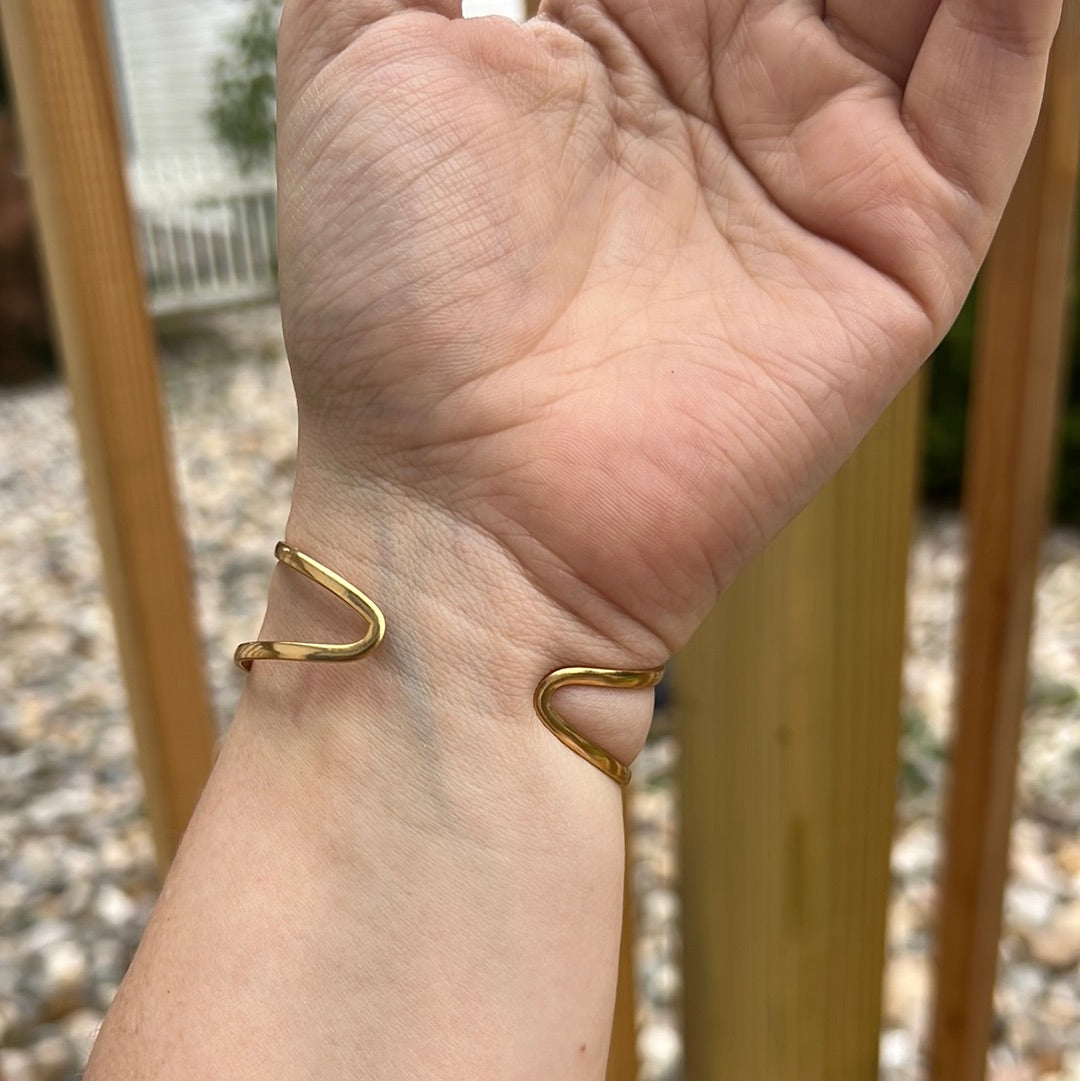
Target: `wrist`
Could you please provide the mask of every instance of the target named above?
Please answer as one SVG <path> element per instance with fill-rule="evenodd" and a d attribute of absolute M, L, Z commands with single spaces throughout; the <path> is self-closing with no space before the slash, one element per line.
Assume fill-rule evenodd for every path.
<path fill-rule="evenodd" d="M 274 678 L 280 690 L 295 686 L 300 693 L 345 703 L 374 694 L 388 707 L 437 713 L 439 731 L 448 732 L 459 726 L 501 746 L 510 758 L 536 743 L 557 744 L 533 710 L 533 693 L 540 680 L 552 670 L 568 666 L 639 667 L 643 660 L 579 623 L 540 590 L 520 563 L 483 529 L 418 495 L 397 490 L 367 478 L 344 485 L 336 474 L 317 468 L 300 468 L 285 539 L 362 589 L 379 605 L 387 620 L 385 643 L 360 661 L 336 664 L 274 662 Z M 555 693 L 556 708 L 578 731 L 627 765 L 643 745 L 652 714 L 652 691 L 569 687 Z M 359 638 L 364 622 L 342 602 L 292 570 L 279 566 L 275 572 L 262 637 L 331 642 Z M 574 769 L 588 764 L 560 745 L 554 760 Z M 645 664 L 654 665 L 666 659 L 649 657 Z M 481 760 L 493 747 L 475 752 Z"/>
<path fill-rule="evenodd" d="M 239 710 L 99 1052 L 100 1077 L 123 1066 L 145 1074 L 208 1077 L 227 1056 L 234 1076 L 495 1077 L 594 1079 L 602 1076 L 614 993 L 623 859 L 619 787 L 553 738 L 531 712 L 532 666 L 539 664 L 530 637 L 506 630 L 512 620 L 491 598 L 505 592 L 519 617 L 546 618 L 521 584 L 476 551 L 477 541 L 415 503 L 375 492 L 350 503 L 341 492 L 309 487 L 310 474 L 299 485 L 286 539 L 354 582 L 386 609 L 387 637 L 361 660 L 341 663 L 255 662 Z M 361 636 L 363 621 L 337 598 L 283 565 L 274 574 L 264 636 L 337 642 Z M 163 1006 L 150 1017 L 139 1012 L 140 989 L 155 982 Z M 289 1070 L 259 1053 L 277 1040 L 299 1062 Z M 124 1035 L 138 1029 L 142 1054 L 133 1053 Z M 171 1072 L 154 1058 L 167 1041 Z M 228 1001 L 226 1016 L 205 1004 Z"/>

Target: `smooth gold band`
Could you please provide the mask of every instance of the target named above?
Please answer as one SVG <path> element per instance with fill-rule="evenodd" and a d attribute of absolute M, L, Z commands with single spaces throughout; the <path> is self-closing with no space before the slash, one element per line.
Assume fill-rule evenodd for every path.
<path fill-rule="evenodd" d="M 279 542 L 275 548 L 275 556 L 280 562 L 315 582 L 343 601 L 367 621 L 369 630 L 360 640 L 351 643 L 327 644 L 280 641 L 263 641 L 245 642 L 238 646 L 234 654 L 234 663 L 248 671 L 255 660 L 328 661 L 346 661 L 359 659 L 379 646 L 385 635 L 385 619 L 379 607 L 357 588 L 315 560 L 283 542 Z"/>
<path fill-rule="evenodd" d="M 631 777 L 630 769 L 570 726 L 553 707 L 550 700 L 555 691 L 567 686 L 578 685 L 628 689 L 640 689 L 653 687 L 658 684 L 664 673 L 664 667 L 646 670 L 618 670 L 583 667 L 567 667 L 551 672 L 540 681 L 534 694 L 534 707 L 537 714 L 548 729 L 564 744 L 621 785 L 627 785 Z"/>
<path fill-rule="evenodd" d="M 385 619 L 378 605 L 353 585 L 317 561 L 281 541 L 275 546 L 275 557 L 282 563 L 324 588 L 344 602 L 368 623 L 367 633 L 355 643 L 328 644 L 265 640 L 241 643 L 234 652 L 234 663 L 248 671 L 255 660 L 321 661 L 348 661 L 362 658 L 378 647 L 386 633 Z M 541 721 L 561 742 L 621 785 L 627 785 L 632 774 L 629 768 L 575 730 L 552 706 L 550 698 L 558 689 L 573 685 L 628 689 L 652 688 L 661 680 L 663 667 L 646 670 L 622 670 L 581 667 L 567 667 L 551 672 L 540 681 L 534 694 L 534 708 Z"/>

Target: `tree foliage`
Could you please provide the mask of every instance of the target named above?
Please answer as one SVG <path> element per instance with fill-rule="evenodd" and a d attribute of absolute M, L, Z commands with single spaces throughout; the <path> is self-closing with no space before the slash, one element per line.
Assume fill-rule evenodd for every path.
<path fill-rule="evenodd" d="M 244 173 L 272 162 L 276 129 L 276 82 L 275 67 L 277 32 L 282 0 L 249 0 L 249 8 L 243 20 L 229 36 L 228 51 L 215 60 L 212 74 L 213 103 L 208 113 L 208 119 L 217 138 L 227 149 Z"/>

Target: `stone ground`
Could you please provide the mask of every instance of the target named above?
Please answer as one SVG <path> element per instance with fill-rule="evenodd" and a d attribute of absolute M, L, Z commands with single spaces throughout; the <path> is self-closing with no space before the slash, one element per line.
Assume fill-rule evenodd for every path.
<path fill-rule="evenodd" d="M 65 390 L 55 382 L 0 393 L 0 858 L 0 1072 L 7 1081 L 52 1081 L 77 1075 L 155 901 L 156 885 L 152 849 L 135 772 L 111 625 L 101 594 L 100 563 L 90 528 Z M 1039 593 L 1039 617 L 997 996 L 992 1081 L 1080 1081 L 1080 537 L 1056 532 L 1047 543 Z M 205 652 L 219 718 L 230 717 L 242 680 L 229 661 L 233 645 L 255 631 L 292 484 L 294 415 L 274 312 L 258 309 L 216 318 L 202 333 L 166 339 L 163 368 L 186 519 L 197 577 Z M 895 846 L 882 1045 L 882 1081 L 911 1081 L 923 1075 L 918 1051 L 925 1024 L 939 848 L 937 842 L 957 587 L 963 567 L 961 530 L 955 520 L 937 517 L 921 527 L 912 559 L 902 779 Z M 678 740 L 663 717 L 637 768 L 631 810 L 639 916 L 640 1041 L 644 1081 L 673 1081 L 681 1076 L 676 768 Z"/>

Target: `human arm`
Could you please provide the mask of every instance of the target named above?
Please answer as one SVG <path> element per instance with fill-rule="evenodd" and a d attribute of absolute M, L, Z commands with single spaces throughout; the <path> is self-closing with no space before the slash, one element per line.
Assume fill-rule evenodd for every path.
<path fill-rule="evenodd" d="M 100 1053 L 143 1066 L 169 1045 L 175 1073 L 253 1075 L 599 1077 L 612 990 L 621 862 L 617 789 L 539 728 L 529 702 L 537 678 L 562 663 L 651 667 L 680 645 L 729 579 L 842 459 L 945 328 L 981 257 L 1033 119 L 1053 14 L 1048 3 L 834 5 L 831 27 L 805 4 L 557 4 L 533 27 L 455 23 L 419 10 L 365 23 L 378 6 L 306 2 L 292 5 L 283 35 L 282 272 L 284 315 L 301 408 L 300 474 L 287 538 L 338 568 L 384 604 L 391 627 L 385 650 L 350 669 L 257 665 L 237 723 Z M 602 744 L 629 760 L 647 728 L 647 695 L 583 691 L 564 708 Z M 279 571 L 268 615 L 270 636 L 333 637 L 342 616 Z"/>

